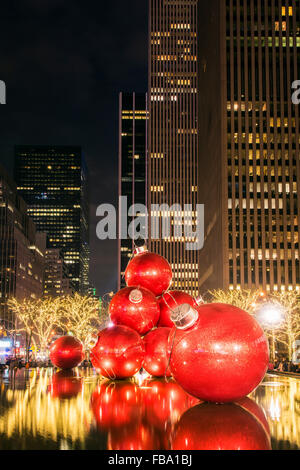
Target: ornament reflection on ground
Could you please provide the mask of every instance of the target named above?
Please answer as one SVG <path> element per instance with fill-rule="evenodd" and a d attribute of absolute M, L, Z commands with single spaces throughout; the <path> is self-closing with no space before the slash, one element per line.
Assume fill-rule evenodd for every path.
<path fill-rule="evenodd" d="M 262 423 L 257 417 L 261 415 L 261 411 L 254 401 L 247 409 L 253 409 L 252 413 L 245 408 L 236 404 L 226 404 L 220 405 L 204 403 L 196 406 L 188 410 L 181 418 L 176 428 L 172 446 L 173 450 L 271 450 L 270 437 Z"/>
<path fill-rule="evenodd" d="M 187 415 L 202 404 L 184 392 L 181 387 L 172 380 L 151 379 L 146 373 L 138 373 L 131 381 L 112 382 L 101 380 L 93 369 L 84 369 L 78 368 L 72 376 L 61 372 L 55 375 L 51 369 L 18 370 L 13 374 L 3 374 L 0 378 L 0 449 L 86 449 L 97 450 L 129 448 L 144 449 L 150 448 L 170 450 L 179 444 L 179 429 L 183 433 L 190 429 L 181 427 L 185 424 Z M 243 422 L 250 422 L 251 435 L 240 443 L 238 431 L 233 440 L 230 422 L 236 419 L 235 411 L 226 430 L 220 426 L 218 431 L 223 447 L 259 445 L 266 442 L 262 436 L 268 435 L 270 429 L 273 449 L 300 449 L 300 380 L 268 375 L 264 382 L 251 394 L 252 401 L 248 398 L 242 400 L 236 405 L 224 405 L 231 408 L 238 408 L 238 417 L 242 414 L 244 421 L 237 419 L 241 427 Z M 212 448 L 215 442 L 210 440 L 209 427 L 205 430 L 203 424 L 201 432 L 206 432 L 207 445 Z M 199 423 L 191 421 L 194 428 L 193 439 L 199 431 Z M 221 405 L 217 405 L 217 411 L 226 410 Z M 193 443 L 197 447 L 198 441 Z"/>

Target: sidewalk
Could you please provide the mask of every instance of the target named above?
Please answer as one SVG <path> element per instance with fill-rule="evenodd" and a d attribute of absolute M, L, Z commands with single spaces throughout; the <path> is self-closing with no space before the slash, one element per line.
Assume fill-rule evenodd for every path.
<path fill-rule="evenodd" d="M 291 377 L 300 379 L 300 373 L 285 372 L 281 372 L 272 370 L 268 370 L 268 374 L 280 376 L 287 377 Z"/>

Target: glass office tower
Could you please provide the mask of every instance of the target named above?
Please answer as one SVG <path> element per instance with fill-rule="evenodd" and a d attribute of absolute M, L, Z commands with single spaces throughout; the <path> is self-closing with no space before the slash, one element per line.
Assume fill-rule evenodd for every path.
<path fill-rule="evenodd" d="M 137 93 L 120 93 L 119 98 L 119 196 L 127 197 L 127 204 L 128 208 L 133 205 L 142 204 L 147 207 L 147 121 L 148 117 L 147 104 L 147 94 Z M 127 239 L 119 239 L 118 252 L 119 271 L 120 275 L 118 288 L 125 286 L 124 274 L 129 260 L 133 252 L 135 240 L 128 236 Z M 122 228 L 128 232 L 128 226 L 132 220 L 130 217 L 125 225 L 119 217 L 119 232 Z M 126 226 L 121 227 L 122 224 Z"/>
<path fill-rule="evenodd" d="M 81 148 L 64 146 L 37 146 L 24 145 L 15 147 L 15 179 L 17 183 L 19 193 L 28 204 L 28 214 L 34 221 L 39 231 L 47 232 L 47 248 L 59 248 L 64 261 L 68 269 L 72 288 L 82 293 L 87 293 L 89 285 L 88 281 L 89 263 L 89 227 L 87 181 L 87 170 Z"/>

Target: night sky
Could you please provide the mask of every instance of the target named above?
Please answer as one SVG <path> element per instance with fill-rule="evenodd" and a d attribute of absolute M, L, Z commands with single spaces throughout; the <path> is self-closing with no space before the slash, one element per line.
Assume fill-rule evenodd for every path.
<path fill-rule="evenodd" d="M 101 295 L 116 288 L 117 274 L 117 243 L 113 241 L 101 241 L 96 238 L 96 207 L 102 203 L 117 203 L 118 123 L 118 92 L 123 91 L 145 92 L 147 88 L 147 58 L 148 0 L 115 0 L 107 2 L 100 0 L 96 2 L 72 0 L 10 0 L 0 4 L 0 79 L 5 81 L 7 89 L 7 104 L 0 107 L 0 162 L 12 175 L 14 144 L 49 144 L 82 145 L 90 174 L 90 236 L 91 254 L 90 279 Z"/>

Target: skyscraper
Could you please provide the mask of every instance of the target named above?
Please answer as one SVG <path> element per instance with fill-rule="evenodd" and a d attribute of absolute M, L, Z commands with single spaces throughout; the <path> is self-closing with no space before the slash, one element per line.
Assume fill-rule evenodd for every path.
<path fill-rule="evenodd" d="M 213 288 L 262 288 L 269 291 L 299 288 L 300 282 L 299 259 L 299 197 L 300 193 L 299 138 L 299 106 L 292 104 L 292 82 L 300 78 L 300 4 L 294 0 L 227 0 L 223 2 L 214 0 L 203 4 L 199 19 L 199 202 L 205 204 L 205 247 L 200 253 L 200 289 L 205 290 Z"/>
<path fill-rule="evenodd" d="M 164 203 L 171 207 L 177 204 L 182 208 L 171 210 L 173 221 L 188 216 L 195 226 L 195 211 L 197 202 L 198 174 L 197 103 L 197 40 L 198 0 L 149 0 L 150 31 L 149 73 L 149 158 L 149 204 L 157 205 L 160 209 L 151 213 L 159 219 L 161 235 L 163 220 L 166 216 L 166 211 L 161 208 Z M 196 295 L 198 294 L 198 263 L 199 251 L 186 251 L 186 237 L 172 231 L 169 237 L 151 238 L 151 249 L 166 257 L 171 264 L 174 273 L 173 288 L 179 288 Z M 184 205 L 190 205 L 185 212 Z"/>
<path fill-rule="evenodd" d="M 18 187 L 19 194 L 24 198 L 28 205 L 28 213 L 33 219 L 38 229 L 47 233 L 47 247 L 60 249 L 64 262 L 67 266 L 69 272 L 72 288 L 83 293 L 87 292 L 89 285 L 88 281 L 89 259 L 89 228 L 87 182 L 87 171 L 82 152 L 81 147 L 55 146 L 15 146 L 15 177 Z"/>
<path fill-rule="evenodd" d="M 70 286 L 70 280 L 68 276 L 68 271 L 66 266 L 60 253 L 59 249 L 49 248 L 45 250 L 45 264 L 44 295 L 48 297 L 52 297 L 63 296 L 72 294 L 72 290 Z"/>
<path fill-rule="evenodd" d="M 147 104 L 147 94 L 137 93 L 120 93 L 119 98 L 119 197 L 127 197 L 127 203 L 128 207 L 133 205 L 142 204 L 147 206 L 147 121 L 148 117 Z M 128 236 L 128 239 L 119 239 L 118 258 L 120 276 L 119 281 L 118 288 L 125 286 L 124 275 L 126 267 L 134 249 L 134 240 Z M 119 230 L 121 229 L 122 219 L 119 217 Z M 128 225 L 131 221 L 130 219 L 124 228 L 128 232 Z"/>
<path fill-rule="evenodd" d="M 45 240 L 45 234 L 35 232 L 36 228 L 32 220 L 27 216 L 27 207 L 24 201 L 17 193 L 17 189 L 15 184 L 1 166 L 0 171 L 0 324 L 10 330 L 14 325 L 14 318 L 7 305 L 8 299 L 14 297 L 20 300 L 27 298 L 38 298 L 43 296 Z"/>

